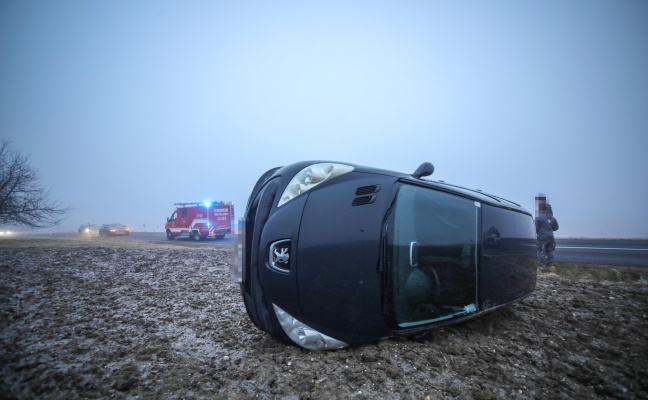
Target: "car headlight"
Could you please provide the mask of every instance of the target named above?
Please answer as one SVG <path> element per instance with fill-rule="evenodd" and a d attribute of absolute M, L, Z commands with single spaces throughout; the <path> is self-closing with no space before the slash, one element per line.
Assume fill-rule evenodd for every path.
<path fill-rule="evenodd" d="M 353 171 L 354 167 L 348 165 L 332 163 L 317 163 L 309 166 L 303 169 L 293 177 L 284 191 L 278 203 L 277 207 L 279 207 L 297 196 L 330 179 L 347 173 Z"/>
<path fill-rule="evenodd" d="M 328 336 L 317 331 L 296 319 L 279 307 L 273 304 L 274 311 L 280 324 L 284 331 L 293 342 L 304 348 L 311 350 L 331 350 L 343 348 L 348 346 L 348 344 Z"/>

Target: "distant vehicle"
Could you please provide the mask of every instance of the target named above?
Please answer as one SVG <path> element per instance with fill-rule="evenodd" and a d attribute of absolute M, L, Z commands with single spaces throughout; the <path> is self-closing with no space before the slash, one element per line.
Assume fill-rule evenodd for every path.
<path fill-rule="evenodd" d="M 99 226 L 94 224 L 86 223 L 88 224 L 82 224 L 78 229 L 78 234 L 81 235 L 98 235 L 99 233 Z"/>
<path fill-rule="evenodd" d="M 243 220 L 239 222 L 239 257 L 231 272 L 239 283 L 247 313 L 256 326 L 279 340 L 311 350 L 335 349 L 392 336 L 425 337 L 433 328 L 462 321 L 523 299 L 535 289 L 537 275 L 537 250 L 533 215 L 519 205 L 495 196 L 438 181 L 423 179 L 434 171 L 432 164 L 424 162 L 412 175 L 345 163 L 323 162 L 302 162 L 267 171 L 259 178 L 250 195 Z"/>
<path fill-rule="evenodd" d="M 230 202 L 211 202 L 199 203 L 174 203 L 177 207 L 170 217 L 168 217 L 165 226 L 166 235 L 168 240 L 172 240 L 177 237 L 183 236 L 187 236 L 196 240 L 203 240 L 208 237 L 212 237 L 216 239 L 223 239 L 227 233 L 233 233 L 234 213 L 234 205 Z"/>
<path fill-rule="evenodd" d="M 126 226 L 120 223 L 111 223 L 109 224 L 103 224 L 99 229 L 99 236 L 103 236 L 129 235 L 130 229 Z"/>

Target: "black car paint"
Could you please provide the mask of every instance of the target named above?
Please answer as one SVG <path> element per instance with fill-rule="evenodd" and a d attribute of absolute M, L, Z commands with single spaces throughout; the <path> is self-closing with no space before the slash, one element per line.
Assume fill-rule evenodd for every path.
<path fill-rule="evenodd" d="M 351 344 L 355 344 L 395 335 L 408 335 L 476 316 L 484 312 L 518 300 L 528 295 L 535 288 L 536 264 L 530 262 L 520 275 L 517 268 L 501 270 L 507 262 L 495 262 L 505 256 L 506 240 L 495 249 L 485 247 L 481 238 L 478 247 L 484 267 L 479 269 L 479 311 L 432 325 L 403 329 L 395 325 L 386 298 L 386 261 L 383 253 L 386 228 L 385 222 L 400 185 L 416 185 L 472 199 L 495 209 L 527 214 L 530 219 L 532 215 L 517 205 L 499 198 L 437 182 L 415 178 L 411 175 L 354 165 L 354 171 L 325 182 L 279 207 L 276 203 L 295 173 L 319 161 L 307 161 L 271 170 L 260 178 L 251 194 L 246 211 L 246 258 L 241 287 L 247 311 L 256 326 L 283 341 L 291 343 L 278 324 L 272 308 L 273 302 L 296 318 L 322 333 Z M 270 268 L 268 256 L 272 242 L 291 240 L 292 252 L 287 272 Z M 376 191 L 367 193 L 367 187 L 376 187 Z M 478 232 L 485 232 L 481 225 Z"/>

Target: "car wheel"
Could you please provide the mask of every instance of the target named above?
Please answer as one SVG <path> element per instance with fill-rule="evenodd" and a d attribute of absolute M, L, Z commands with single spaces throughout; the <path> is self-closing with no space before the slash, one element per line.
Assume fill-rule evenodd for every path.
<path fill-rule="evenodd" d="M 174 240 L 174 237 L 169 229 L 167 229 L 166 232 L 166 236 L 168 240 Z"/>
<path fill-rule="evenodd" d="M 201 237 L 198 231 L 195 231 L 192 236 L 194 240 L 198 241 L 201 240 Z"/>
<path fill-rule="evenodd" d="M 215 234 L 215 239 L 220 240 L 224 239 L 225 235 L 226 234 L 217 234 L 216 236 Z"/>

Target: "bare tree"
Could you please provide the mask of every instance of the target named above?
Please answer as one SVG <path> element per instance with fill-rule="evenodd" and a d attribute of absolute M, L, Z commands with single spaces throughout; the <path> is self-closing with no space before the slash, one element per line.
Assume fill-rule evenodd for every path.
<path fill-rule="evenodd" d="M 9 141 L 3 140 L 0 146 L 0 224 L 7 224 L 39 228 L 55 226 L 66 218 L 71 209 L 61 207 L 58 202 L 52 200 L 50 191 L 43 188 L 40 184 L 40 179 L 37 172 L 28 163 L 28 158 L 11 149 Z"/>

